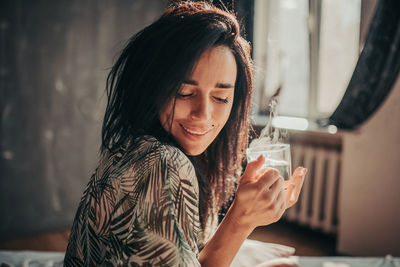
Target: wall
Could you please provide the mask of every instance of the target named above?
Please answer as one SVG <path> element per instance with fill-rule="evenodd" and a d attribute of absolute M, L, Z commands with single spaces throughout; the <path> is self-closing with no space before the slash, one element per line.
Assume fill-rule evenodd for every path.
<path fill-rule="evenodd" d="M 1 216 L 0 231 L 0 241 L 34 233 L 70 227 L 79 200 L 91 174 L 96 166 L 100 142 L 100 133 L 106 98 L 104 92 L 106 74 L 126 40 L 134 33 L 150 23 L 161 14 L 166 2 L 158 0 L 121 0 L 117 1 L 97 0 L 81 1 L 77 0 L 47 1 L 10 0 L 0 2 L 0 86 L 1 90 L 0 105 L 0 212 Z"/>
<path fill-rule="evenodd" d="M 400 77 L 394 87 L 381 107 L 358 131 L 345 133 L 343 135 L 342 179 L 340 189 L 338 251 L 346 254 L 368 256 L 374 256 L 390 254 L 400 257 L 400 177 L 399 173 L 400 159 Z"/>

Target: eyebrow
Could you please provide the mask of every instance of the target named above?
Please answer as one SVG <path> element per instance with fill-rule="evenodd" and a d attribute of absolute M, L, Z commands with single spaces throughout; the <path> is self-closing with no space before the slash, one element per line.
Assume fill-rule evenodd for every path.
<path fill-rule="evenodd" d="M 229 83 L 218 83 L 214 86 L 217 88 L 226 89 L 234 88 L 234 85 L 233 85 Z M 197 86 L 199 84 L 196 81 L 192 80 L 184 80 L 183 83 L 186 84 L 193 85 Z"/>

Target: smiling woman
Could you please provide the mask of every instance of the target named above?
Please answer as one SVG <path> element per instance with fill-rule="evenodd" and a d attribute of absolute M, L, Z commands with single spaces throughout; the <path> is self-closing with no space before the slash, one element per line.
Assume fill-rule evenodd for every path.
<path fill-rule="evenodd" d="M 261 157 L 249 163 L 241 178 L 243 158 L 249 135 L 249 118 L 252 88 L 252 64 L 249 45 L 240 35 L 239 25 L 234 15 L 221 10 L 206 2 L 177 1 L 155 22 L 132 37 L 109 74 L 107 82 L 108 102 L 103 124 L 101 155 L 99 166 L 92 176 L 76 213 L 65 257 L 65 266 L 97 266 L 101 265 L 148 266 L 229 266 L 243 242 L 256 226 L 271 224 L 279 220 L 285 210 L 295 203 L 301 188 L 305 170 L 298 169 L 285 188 L 279 172 L 272 169 L 260 169 L 265 159 Z M 232 205 L 224 219 L 217 228 L 218 212 L 233 196 L 236 189 L 236 195 Z M 297 196 L 293 200 L 288 198 L 293 192 Z"/>
<path fill-rule="evenodd" d="M 179 91 L 177 98 L 171 99 L 161 111 L 160 116 L 160 120 L 165 130 L 173 135 L 176 141 L 187 155 L 191 155 L 195 156 L 201 154 L 214 140 L 225 125 L 229 117 L 232 107 L 234 96 L 234 87 L 236 79 L 236 64 L 235 59 L 230 49 L 226 46 L 218 46 L 209 49 L 203 53 L 195 67 L 189 79 L 184 81 Z"/>

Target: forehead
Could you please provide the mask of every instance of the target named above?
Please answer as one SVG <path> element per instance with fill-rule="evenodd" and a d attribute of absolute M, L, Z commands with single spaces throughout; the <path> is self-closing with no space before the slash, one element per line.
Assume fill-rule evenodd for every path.
<path fill-rule="evenodd" d="M 209 80 L 228 83 L 234 83 L 236 79 L 237 69 L 236 60 L 230 48 L 226 46 L 218 46 L 207 49 L 201 56 L 194 66 L 192 73 L 190 78 L 198 82 L 203 81 Z"/>

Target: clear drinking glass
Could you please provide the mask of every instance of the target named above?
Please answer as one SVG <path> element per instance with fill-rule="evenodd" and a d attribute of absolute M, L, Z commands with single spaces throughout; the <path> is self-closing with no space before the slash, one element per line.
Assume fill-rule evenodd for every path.
<path fill-rule="evenodd" d="M 265 156 L 265 162 L 263 167 L 268 167 L 277 169 L 280 173 L 284 180 L 289 180 L 292 172 L 291 163 L 291 159 L 290 144 L 267 144 L 269 145 L 258 146 L 251 148 L 246 149 L 247 159 L 248 162 L 256 160 L 261 154 Z"/>

